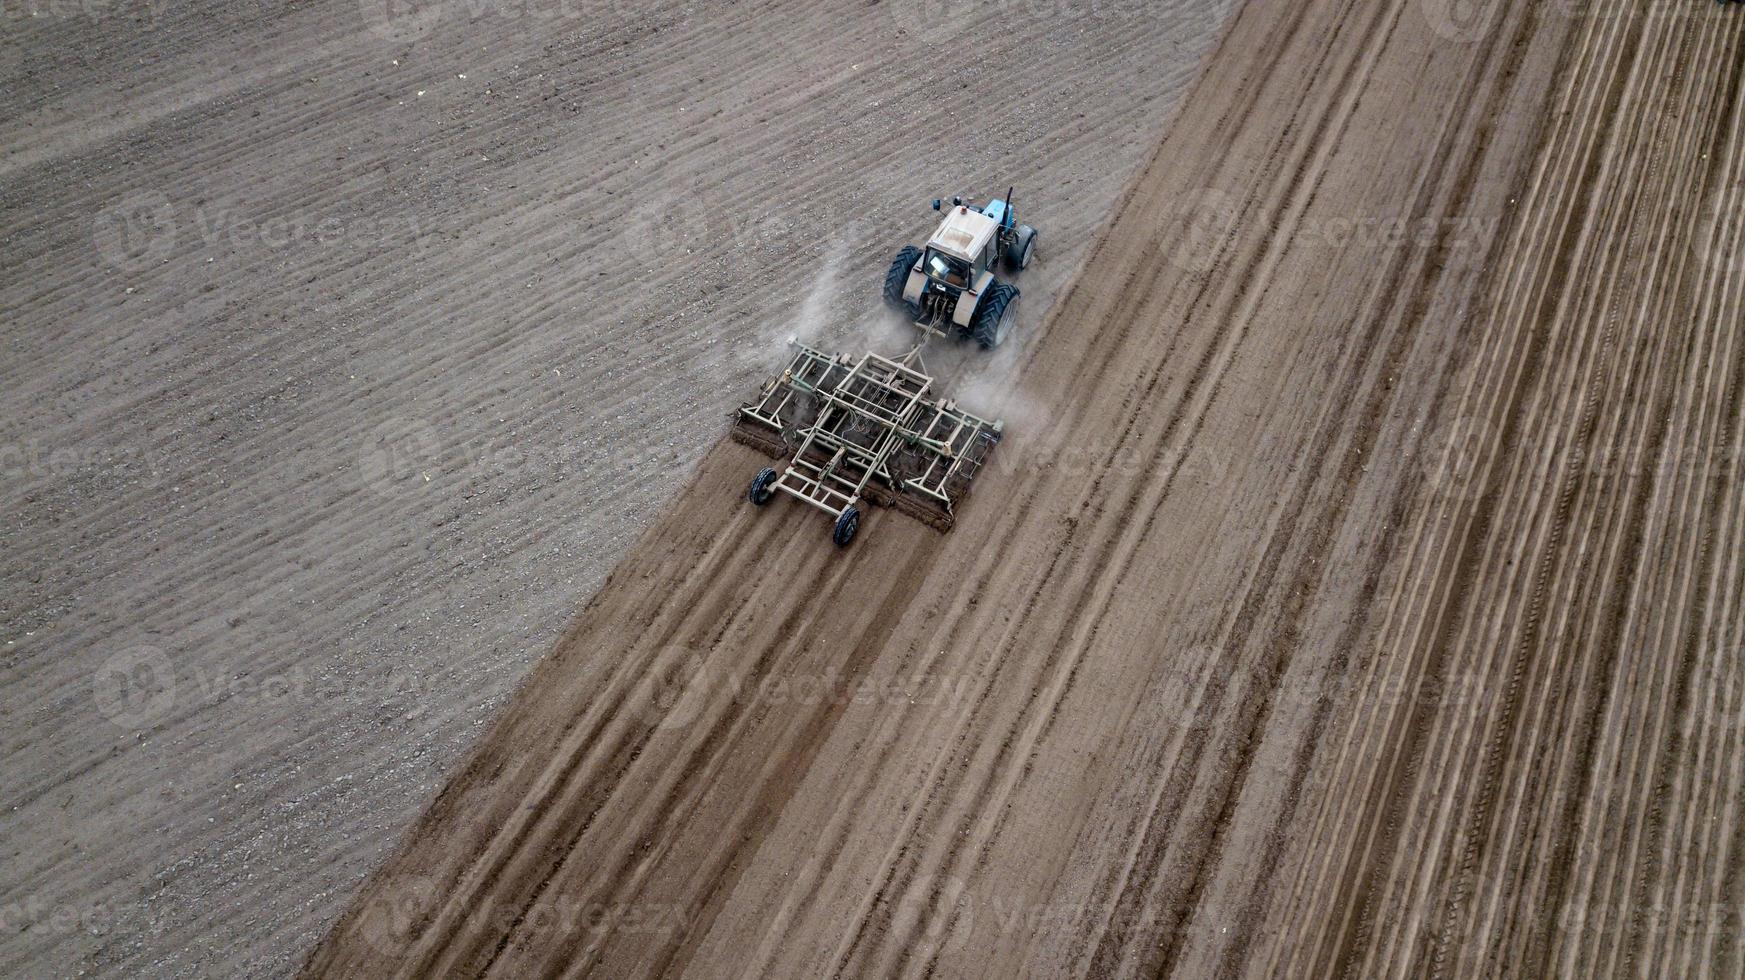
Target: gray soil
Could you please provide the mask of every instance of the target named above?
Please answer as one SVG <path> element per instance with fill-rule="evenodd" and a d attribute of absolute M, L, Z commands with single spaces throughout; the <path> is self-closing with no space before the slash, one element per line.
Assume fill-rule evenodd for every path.
<path fill-rule="evenodd" d="M 1026 284 L 1017 356 L 1165 126 L 1234 1 L 986 6 L 964 2 L 487 2 L 408 5 L 382 0 L 264 4 L 95 0 L 5 7 L 0 29 L 0 337 L 0 975 L 285 975 L 297 967 L 579 609 L 725 431 L 725 414 L 779 363 L 787 335 L 854 351 L 898 335 L 875 309 L 877 280 L 894 249 L 928 231 L 930 197 L 1006 191 L 1044 236 Z M 969 393 L 997 386 L 1005 360 L 942 355 Z"/>

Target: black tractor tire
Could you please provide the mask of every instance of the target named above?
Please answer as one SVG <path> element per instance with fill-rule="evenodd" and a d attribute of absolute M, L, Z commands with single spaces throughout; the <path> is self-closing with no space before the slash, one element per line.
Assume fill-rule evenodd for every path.
<path fill-rule="evenodd" d="M 893 261 L 884 280 L 883 295 L 887 304 L 914 319 L 919 319 L 921 312 L 919 305 L 905 301 L 903 295 L 911 272 L 923 253 L 916 246 L 907 246 L 901 250 Z"/>
<path fill-rule="evenodd" d="M 774 493 L 773 487 L 778 478 L 777 471 L 772 468 L 765 468 L 758 473 L 752 482 L 747 495 L 750 502 L 758 506 L 762 506 L 768 503 Z"/>
<path fill-rule="evenodd" d="M 990 350 L 1000 345 L 1006 338 L 1015 320 L 1015 304 L 1021 293 L 1016 287 L 1006 283 L 995 283 L 977 306 L 971 320 L 970 333 L 983 350 Z"/>
<path fill-rule="evenodd" d="M 1008 270 L 1015 273 L 1027 268 L 1033 257 L 1037 231 L 1028 225 L 1020 225 L 1017 230 L 1016 239 L 1013 245 L 1007 252 L 1005 257 Z"/>
<path fill-rule="evenodd" d="M 858 529 L 860 521 L 860 513 L 857 507 L 849 506 L 838 518 L 833 529 L 832 540 L 839 547 L 846 547 L 854 538 Z"/>

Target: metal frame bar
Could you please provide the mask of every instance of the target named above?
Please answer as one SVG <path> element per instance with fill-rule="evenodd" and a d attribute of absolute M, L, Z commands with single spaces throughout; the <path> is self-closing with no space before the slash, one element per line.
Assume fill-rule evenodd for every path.
<path fill-rule="evenodd" d="M 920 361 L 925 340 L 902 357 L 893 359 L 869 352 L 856 362 L 789 341 L 796 352 L 781 375 L 764 385 L 757 399 L 738 410 L 738 421 L 780 433 L 785 444 L 798 446 L 772 488 L 836 517 L 861 501 L 874 481 L 895 493 L 916 492 L 936 505 L 949 523 L 955 502 L 967 489 L 1001 435 L 1001 425 L 958 410 L 954 403 L 930 398 L 934 381 Z"/>

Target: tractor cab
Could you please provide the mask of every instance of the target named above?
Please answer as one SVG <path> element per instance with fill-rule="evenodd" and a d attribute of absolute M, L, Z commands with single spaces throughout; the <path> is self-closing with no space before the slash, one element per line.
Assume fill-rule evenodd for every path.
<path fill-rule="evenodd" d="M 949 255 L 937 248 L 929 247 L 923 256 L 923 274 L 935 283 L 948 289 L 959 290 L 968 287 L 973 278 L 974 273 L 971 263 L 963 259 Z"/>
<path fill-rule="evenodd" d="M 986 215 L 965 205 L 955 208 L 941 224 L 925 249 L 921 270 L 926 278 L 955 295 L 965 289 L 979 289 L 979 280 L 994 262 L 998 224 Z"/>
<path fill-rule="evenodd" d="M 1019 289 L 994 274 L 1001 266 L 1014 275 L 1028 266 L 1034 251 L 1036 232 L 1030 226 L 1018 224 L 1009 192 L 1006 199 L 995 199 L 983 204 L 955 196 L 948 206 L 939 198 L 932 201 L 933 210 L 944 213 L 942 220 L 924 247 L 905 246 L 895 257 L 884 279 L 884 296 L 888 304 L 910 318 L 924 333 L 971 337 L 984 348 L 996 347 L 1007 335 L 1013 323 Z"/>

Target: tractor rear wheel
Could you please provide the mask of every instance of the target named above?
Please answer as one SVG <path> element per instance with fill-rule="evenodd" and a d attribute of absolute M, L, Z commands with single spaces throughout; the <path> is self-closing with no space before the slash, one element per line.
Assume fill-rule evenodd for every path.
<path fill-rule="evenodd" d="M 838 518 L 833 529 L 832 538 L 834 543 L 839 547 L 846 547 L 852 540 L 857 532 L 860 521 L 860 513 L 856 506 L 848 506 Z"/>
<path fill-rule="evenodd" d="M 1006 254 L 1006 263 L 1009 270 L 1013 272 L 1023 271 L 1030 263 L 1033 255 L 1037 231 L 1028 225 L 1020 225 L 1017 230 L 1016 240 L 1013 246 Z"/>
<path fill-rule="evenodd" d="M 992 349 L 1000 345 L 1008 336 L 1015 320 L 1016 303 L 1021 291 L 1008 283 L 996 283 L 976 309 L 972 317 L 970 332 L 982 349 Z"/>
<path fill-rule="evenodd" d="M 913 319 L 919 319 L 922 314 L 918 304 L 907 302 L 904 298 L 904 292 L 911 272 L 921 257 L 921 250 L 913 246 L 907 246 L 901 250 L 893 261 L 884 280 L 883 293 L 885 301 L 892 307 L 901 311 Z"/>
<path fill-rule="evenodd" d="M 748 499 L 755 505 L 761 506 L 769 502 L 774 492 L 773 487 L 778 478 L 777 472 L 772 468 L 765 468 L 759 472 L 753 481 L 748 492 Z"/>

